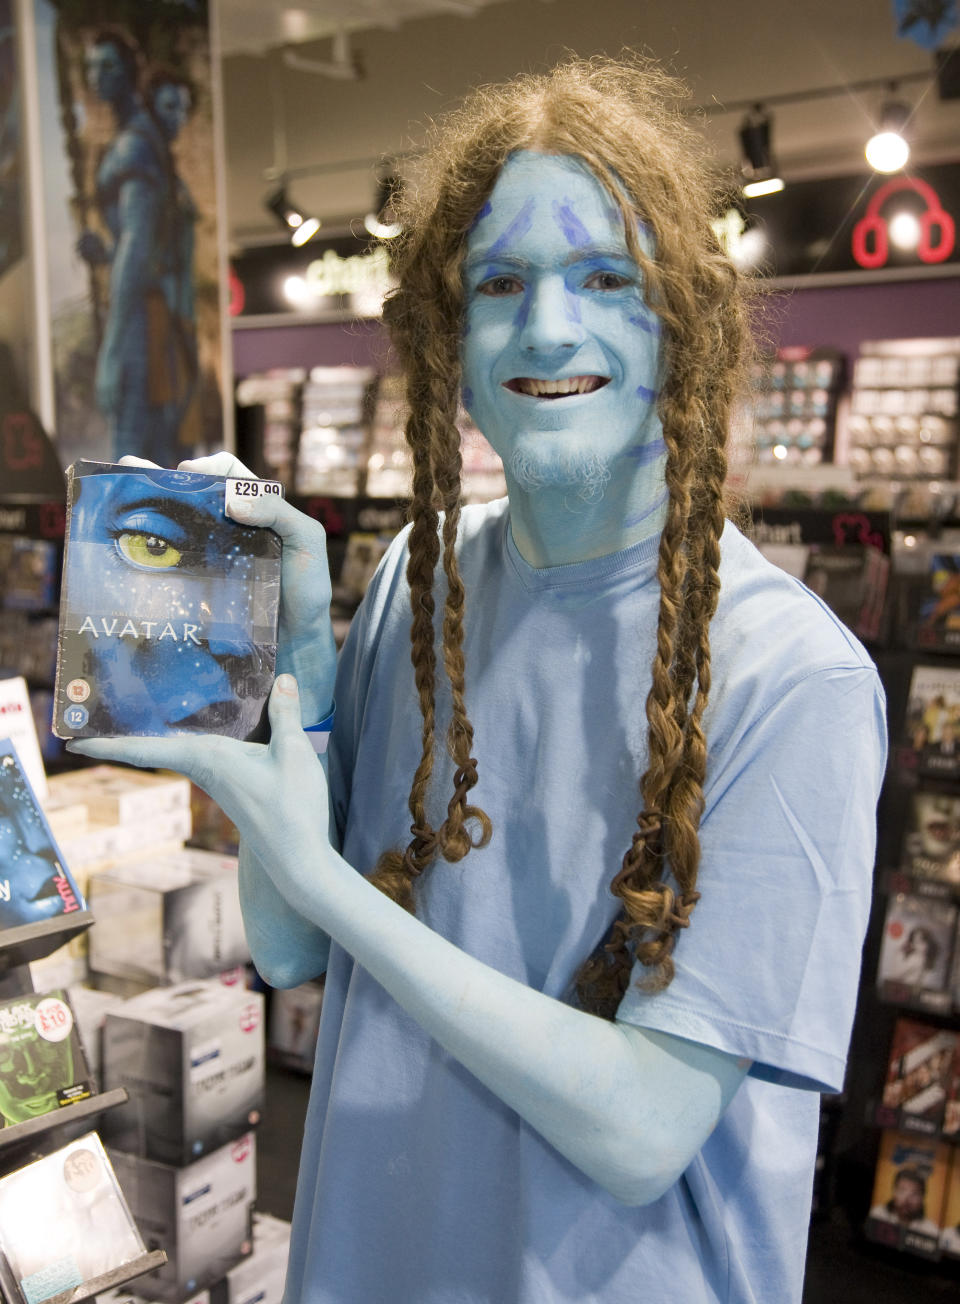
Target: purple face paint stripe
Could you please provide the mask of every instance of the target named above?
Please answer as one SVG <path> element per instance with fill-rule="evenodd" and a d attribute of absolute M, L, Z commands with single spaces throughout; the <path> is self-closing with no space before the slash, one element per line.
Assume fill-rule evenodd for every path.
<path fill-rule="evenodd" d="M 629 323 L 636 326 L 643 331 L 654 336 L 659 337 L 661 333 L 661 328 L 659 322 L 655 319 L 649 318 L 641 314 L 629 317 Z"/>
<path fill-rule="evenodd" d="M 505 249 L 518 242 L 529 232 L 533 224 L 533 219 L 536 206 L 536 197 L 530 196 L 509 225 L 487 250 L 485 255 L 488 260 L 494 258 Z"/>
<path fill-rule="evenodd" d="M 630 529 L 641 523 L 663 507 L 669 501 L 669 491 L 665 489 L 657 499 L 642 512 L 638 515 L 625 519 L 623 523 L 625 528 Z"/>
<path fill-rule="evenodd" d="M 472 405 L 474 396 L 472 389 L 468 386 L 464 386 L 462 390 L 462 399 L 464 406 L 468 408 Z"/>
<path fill-rule="evenodd" d="M 661 439 L 627 450 L 626 456 L 639 465 L 646 465 L 656 460 L 666 453 L 665 441 Z"/>
<path fill-rule="evenodd" d="M 636 387 L 636 394 L 647 403 L 654 403 L 658 397 L 658 391 L 647 388 L 641 385 Z"/>
<path fill-rule="evenodd" d="M 488 200 L 478 211 L 474 217 L 468 229 L 468 235 L 472 233 L 481 221 L 491 213 L 492 209 L 491 202 Z"/>
<path fill-rule="evenodd" d="M 554 200 L 552 204 L 552 211 L 555 222 L 566 240 L 573 248 L 586 247 L 590 242 L 590 234 L 569 204 Z"/>

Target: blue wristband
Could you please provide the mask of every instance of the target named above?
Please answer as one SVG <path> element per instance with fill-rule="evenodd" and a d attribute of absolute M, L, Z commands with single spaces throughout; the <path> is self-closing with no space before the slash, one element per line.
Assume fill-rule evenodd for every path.
<path fill-rule="evenodd" d="M 336 712 L 336 704 L 334 703 L 329 713 L 319 723 L 304 727 L 304 731 L 318 756 L 324 754 L 327 750 Z"/>

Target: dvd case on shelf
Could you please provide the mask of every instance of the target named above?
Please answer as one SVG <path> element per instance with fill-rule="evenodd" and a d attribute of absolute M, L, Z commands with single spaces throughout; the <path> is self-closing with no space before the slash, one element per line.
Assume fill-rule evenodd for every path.
<path fill-rule="evenodd" d="M 924 583 L 916 585 L 912 591 L 911 631 L 913 644 L 920 648 L 960 653 L 960 554 L 938 552 L 931 554 Z"/>
<path fill-rule="evenodd" d="M 11 1284 L 25 1304 L 39 1304 L 63 1292 L 83 1286 L 143 1256 L 146 1250 L 97 1133 L 90 1132 L 48 1155 L 0 1179 L 0 1243 L 9 1290 Z"/>
<path fill-rule="evenodd" d="M 878 967 L 878 981 L 884 997 L 902 1004 L 915 1005 L 939 1012 L 949 1012 L 952 1003 L 949 985 L 952 953 L 957 922 L 957 909 L 953 904 L 911 894 L 899 893 L 889 898 Z"/>
<path fill-rule="evenodd" d="M 960 1150 L 953 1148 L 943 1211 L 940 1244 L 941 1251 L 946 1257 L 960 1260 Z"/>
<path fill-rule="evenodd" d="M 0 738 L 8 739 L 16 749 L 19 761 L 34 792 L 41 802 L 47 798 L 48 783 L 44 767 L 36 724 L 26 680 L 21 675 L 0 679 Z"/>
<path fill-rule="evenodd" d="M 50 992 L 26 994 L 0 1002 L 0 1127 L 5 1129 L 88 1099 L 93 1093 L 93 1084 L 71 1005 L 66 992 L 59 989 Z"/>
<path fill-rule="evenodd" d="M 240 525 L 225 514 L 226 494 L 240 498 L 281 491 L 275 482 L 236 480 L 187 472 L 79 461 L 68 470 L 68 504 L 55 692 L 54 731 L 61 738 L 214 732 L 245 739 L 264 736 L 265 704 L 275 675 L 281 541 L 274 531 Z"/>
<path fill-rule="evenodd" d="M 935 883 L 945 885 L 947 891 L 953 888 L 960 888 L 960 795 L 920 787 L 910 794 L 908 825 L 904 838 L 901 864 L 904 872 L 922 883 Z"/>
<path fill-rule="evenodd" d="M 906 1018 L 898 1018 L 894 1030 L 878 1121 L 885 1127 L 934 1135 L 941 1130 L 954 1060 L 960 1040 L 960 1033 Z"/>
<path fill-rule="evenodd" d="M 89 926 L 92 920 L 82 896 L 59 851 L 41 807 L 21 765 L 16 749 L 8 739 L 0 739 L 0 961 L 4 967 L 39 959 L 54 950 L 75 933 Z"/>
<path fill-rule="evenodd" d="M 912 674 L 905 723 L 905 733 L 908 746 L 916 753 L 919 771 L 924 774 L 954 778 L 960 775 L 960 667 L 916 665 Z"/>
<path fill-rule="evenodd" d="M 942 1215 L 948 1172 L 950 1147 L 935 1139 L 894 1131 L 885 1131 L 882 1135 L 871 1205 L 866 1226 L 867 1235 L 872 1240 L 930 1258 L 938 1258 Z"/>

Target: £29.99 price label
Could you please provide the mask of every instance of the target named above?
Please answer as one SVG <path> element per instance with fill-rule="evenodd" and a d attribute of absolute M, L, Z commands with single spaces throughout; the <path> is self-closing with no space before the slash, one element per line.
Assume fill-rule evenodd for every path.
<path fill-rule="evenodd" d="M 283 485 L 276 481 L 251 478 L 227 478 L 225 486 L 225 508 L 228 515 L 232 506 L 264 498 L 270 497 L 283 498 Z"/>

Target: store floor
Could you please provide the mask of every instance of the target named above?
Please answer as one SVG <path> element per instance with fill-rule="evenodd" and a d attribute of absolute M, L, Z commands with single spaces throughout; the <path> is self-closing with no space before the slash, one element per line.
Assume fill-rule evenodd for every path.
<path fill-rule="evenodd" d="M 811 1230 L 804 1304 L 934 1304 L 949 1299 L 956 1302 L 960 1296 L 959 1278 L 943 1275 L 936 1266 L 917 1261 L 904 1265 L 897 1256 L 863 1242 L 852 1232 L 845 1220 L 815 1222 Z M 259 1209 L 283 1218 L 291 1216 L 309 1082 L 304 1075 L 270 1067 L 267 1077 L 266 1107 L 258 1135 Z"/>

